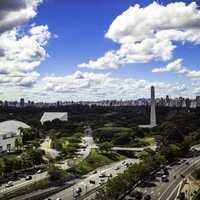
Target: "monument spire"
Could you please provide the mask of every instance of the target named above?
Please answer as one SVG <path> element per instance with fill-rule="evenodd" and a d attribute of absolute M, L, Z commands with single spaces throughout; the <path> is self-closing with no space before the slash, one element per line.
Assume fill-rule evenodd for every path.
<path fill-rule="evenodd" d="M 155 106 L 156 108 L 155 94 L 155 90 L 154 86 L 151 86 L 151 110 L 150 119 L 150 123 L 151 127 L 155 127 L 156 125 L 156 113 Z"/>
<path fill-rule="evenodd" d="M 150 104 L 151 108 L 150 113 L 150 124 L 146 125 L 139 125 L 140 128 L 152 128 L 156 126 L 157 126 L 156 119 L 156 105 L 155 94 L 155 90 L 154 86 L 151 86 L 151 97 Z"/>

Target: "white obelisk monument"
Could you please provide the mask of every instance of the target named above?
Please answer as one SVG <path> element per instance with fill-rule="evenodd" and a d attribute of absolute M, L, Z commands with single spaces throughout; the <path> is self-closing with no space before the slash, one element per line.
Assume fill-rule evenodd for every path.
<path fill-rule="evenodd" d="M 140 128 L 152 128 L 156 126 L 157 126 L 156 121 L 156 105 L 155 94 L 155 90 L 154 86 L 151 86 L 151 99 L 150 104 L 151 108 L 150 113 L 150 124 L 146 125 L 139 125 Z"/>
<path fill-rule="evenodd" d="M 151 108 L 150 119 L 150 123 L 151 127 L 155 127 L 156 125 L 156 113 L 155 106 L 156 108 L 155 94 L 155 90 L 154 86 L 151 86 Z"/>

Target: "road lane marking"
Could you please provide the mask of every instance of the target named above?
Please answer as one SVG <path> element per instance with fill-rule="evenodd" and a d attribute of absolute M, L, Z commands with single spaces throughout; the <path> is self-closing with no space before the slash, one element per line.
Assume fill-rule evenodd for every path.
<path fill-rule="evenodd" d="M 178 171 L 176 174 L 175 172 L 175 175 L 179 174 L 178 172 L 180 171 L 182 171 L 182 173 L 184 173 L 190 169 L 191 168 L 195 166 L 193 165 L 196 165 L 199 161 L 200 163 L 200 158 L 197 158 L 197 159 L 193 161 L 194 160 L 190 161 L 194 163 L 193 164 L 189 166 L 183 171 L 182 170 L 183 169 L 178 170 Z M 163 194 L 164 196 L 166 192 L 167 193 L 171 186 L 172 188 L 173 184 L 178 180 L 175 180 L 171 183 L 172 184 L 168 186 L 166 190 L 162 193 L 161 197 L 159 197 L 159 200 L 161 200 L 163 196 Z M 179 182 L 178 185 L 180 182 L 179 180 Z"/>

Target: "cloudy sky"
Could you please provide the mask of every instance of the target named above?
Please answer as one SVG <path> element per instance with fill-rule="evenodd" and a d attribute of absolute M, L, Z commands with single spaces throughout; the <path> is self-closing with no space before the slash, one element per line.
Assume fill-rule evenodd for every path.
<path fill-rule="evenodd" d="M 36 101 L 77 100 L 128 99 L 134 99 L 149 96 L 149 87 L 155 84 L 157 96 L 169 95 L 174 97 L 181 96 L 194 97 L 200 94 L 200 13 L 198 1 L 188 1 L 161 0 L 156 2 L 148 0 L 59 0 L 0 0 L 0 94 L 2 100 L 16 100 L 22 97 Z"/>

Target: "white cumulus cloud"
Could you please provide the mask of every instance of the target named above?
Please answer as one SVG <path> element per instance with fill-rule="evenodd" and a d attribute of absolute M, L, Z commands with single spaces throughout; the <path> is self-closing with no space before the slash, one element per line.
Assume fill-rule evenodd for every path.
<path fill-rule="evenodd" d="M 160 60 L 165 61 L 170 60 L 173 56 L 173 52 L 177 45 L 173 42 L 179 41 L 184 42 L 186 41 L 195 44 L 200 44 L 200 12 L 196 3 L 194 2 L 188 4 L 181 2 L 177 2 L 171 3 L 165 6 L 155 2 L 143 8 L 138 5 L 132 6 L 120 15 L 113 21 L 104 37 L 106 37 L 121 45 L 118 51 L 108 51 L 104 56 L 94 60 L 90 60 L 89 62 L 80 64 L 78 66 L 98 69 L 117 68 L 124 64 L 135 63 L 145 63 L 154 60 Z"/>
<path fill-rule="evenodd" d="M 37 7 L 41 2 L 42 4 L 42 0 L 1 0 L 0 3 L 0 33 L 10 30 L 24 24 L 25 23 L 29 21 L 29 20 L 37 15 L 37 10 L 36 12 Z"/>
<path fill-rule="evenodd" d="M 153 85 L 156 87 L 156 92 L 157 96 L 165 96 L 166 93 L 174 96 L 182 95 L 189 89 L 183 84 L 179 83 L 171 84 L 163 82 L 156 81 L 154 82 L 143 80 L 131 78 L 121 78 L 112 76 L 110 73 L 91 73 L 78 71 L 73 74 L 62 76 L 54 76 L 56 75 L 42 77 L 34 86 L 32 91 L 37 97 L 37 99 L 42 98 L 48 101 L 63 100 L 73 100 L 77 101 L 82 100 L 91 100 L 122 99 L 126 100 L 129 99 L 134 99 L 142 97 L 149 97 L 150 93 L 150 86 Z"/>
<path fill-rule="evenodd" d="M 4 33 L 0 35 L 0 48 L 4 50 L 4 55 L 0 56 L 0 79 L 3 79 L 5 77 L 10 77 L 10 81 L 16 82 L 18 76 L 21 83 L 21 77 L 27 76 L 26 83 L 29 79 L 31 83 L 35 82 L 30 79 L 32 77 L 35 81 L 35 77 L 36 72 L 32 73 L 36 67 L 40 65 L 42 61 L 44 61 L 47 56 L 46 50 L 44 48 L 48 41 L 51 36 L 50 32 L 48 30 L 48 26 L 35 26 L 30 29 L 28 34 L 21 35 L 16 29 L 11 30 Z M 22 84 L 16 84 L 19 85 L 24 85 Z M 28 85 L 29 84 L 23 84 Z"/>
<path fill-rule="evenodd" d="M 182 59 L 178 59 L 170 63 L 164 67 L 162 68 L 156 68 L 152 69 L 152 72 L 174 72 L 172 71 L 177 72 L 183 72 Z"/>

